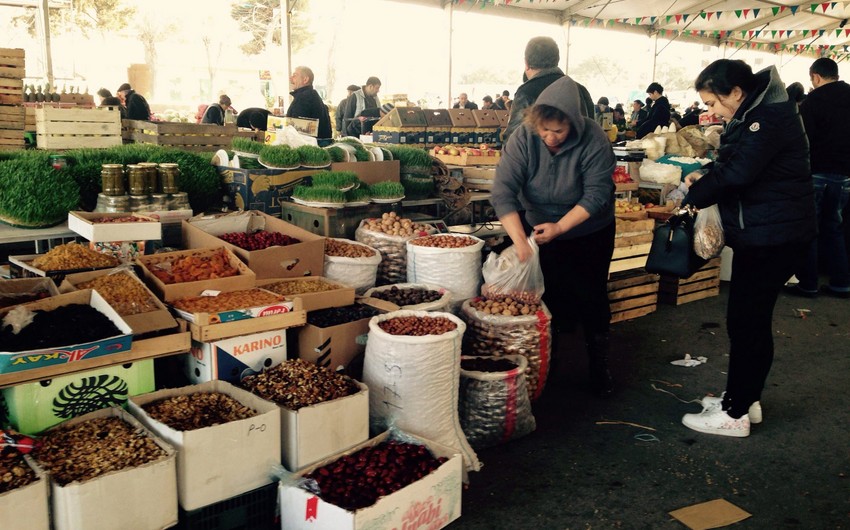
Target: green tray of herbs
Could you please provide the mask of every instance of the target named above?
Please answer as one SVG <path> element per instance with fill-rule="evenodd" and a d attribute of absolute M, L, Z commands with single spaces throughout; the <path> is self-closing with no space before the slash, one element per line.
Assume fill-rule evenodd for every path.
<path fill-rule="evenodd" d="M 297 150 L 285 145 L 265 145 L 261 150 L 259 156 L 259 162 L 267 168 L 288 170 L 297 169 L 301 164 L 301 157 Z"/>
<path fill-rule="evenodd" d="M 232 138 L 231 146 L 232 150 L 241 157 L 252 158 L 257 158 L 265 146 L 265 144 L 256 141 L 249 138 L 236 136 Z"/>
<path fill-rule="evenodd" d="M 401 183 L 392 181 L 380 181 L 369 186 L 369 190 L 371 194 L 371 202 L 382 204 L 398 202 L 405 197 L 405 190 Z"/>
<path fill-rule="evenodd" d="M 341 208 L 345 206 L 345 192 L 333 187 L 313 186 L 297 185 L 294 189 L 291 196 L 293 202 L 306 206 L 330 208 Z"/>
<path fill-rule="evenodd" d="M 313 186 L 320 187 L 327 187 L 334 188 L 345 191 L 358 187 L 361 183 L 359 179 L 355 173 L 350 171 L 328 171 L 314 174 L 312 177 Z"/>

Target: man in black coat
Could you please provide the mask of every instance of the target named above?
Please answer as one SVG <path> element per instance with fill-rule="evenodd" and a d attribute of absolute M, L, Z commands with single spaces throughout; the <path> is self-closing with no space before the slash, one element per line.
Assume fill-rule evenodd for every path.
<path fill-rule="evenodd" d="M 290 88 L 293 99 L 286 113 L 287 117 L 318 119 L 318 132 L 317 139 L 320 145 L 331 142 L 332 134 L 329 113 L 326 106 L 317 91 L 313 88 L 314 74 L 310 68 L 303 66 L 297 66 L 290 77 Z"/>
<path fill-rule="evenodd" d="M 349 98 L 354 92 L 361 88 L 357 85 L 352 84 L 347 87 L 347 95 L 337 106 L 335 114 L 335 121 L 336 131 L 343 136 L 345 134 L 344 127 L 344 117 L 346 109 L 346 105 Z"/>
<path fill-rule="evenodd" d="M 147 101 L 142 95 L 134 91 L 129 83 L 123 83 L 116 92 L 126 110 L 125 114 L 127 119 L 136 120 L 150 120 L 151 111 Z"/>
<path fill-rule="evenodd" d="M 652 104 L 648 112 L 647 118 L 639 127 L 635 136 L 639 139 L 655 131 L 658 126 L 664 127 L 669 125 L 671 116 L 671 107 L 669 101 L 663 94 L 663 86 L 656 82 L 652 82 L 647 88 L 646 92 Z"/>
<path fill-rule="evenodd" d="M 382 84 L 379 78 L 371 75 L 367 80 L 365 85 L 360 87 L 351 94 L 346 102 L 343 123 L 346 135 L 357 137 L 362 133 L 362 124 L 368 118 L 362 114 L 364 110 L 371 109 L 378 109 L 381 105 L 378 95 Z"/>

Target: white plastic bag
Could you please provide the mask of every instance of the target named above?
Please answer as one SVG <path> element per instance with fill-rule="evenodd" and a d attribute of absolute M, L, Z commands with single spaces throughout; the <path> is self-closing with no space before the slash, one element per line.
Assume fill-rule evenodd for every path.
<path fill-rule="evenodd" d="M 694 237 L 693 244 L 694 252 L 700 257 L 704 259 L 710 259 L 720 255 L 725 244 L 724 234 L 719 209 L 716 204 L 699 210 L 694 226 Z"/>
<path fill-rule="evenodd" d="M 279 129 L 275 129 L 276 134 L 274 141 L 274 145 L 287 145 L 293 148 L 299 147 L 303 145 L 317 146 L 317 139 L 313 137 L 299 133 L 293 126 L 289 125 Z"/>
<path fill-rule="evenodd" d="M 509 247 L 500 254 L 491 253 L 487 258 L 482 269 L 484 284 L 482 288 L 482 295 L 492 299 L 502 299 L 509 297 L 528 303 L 539 303 L 545 290 L 543 275 L 539 259 L 539 247 L 532 237 L 528 241 L 532 250 L 532 254 L 526 262 L 521 262 L 517 255 L 515 246 Z"/>

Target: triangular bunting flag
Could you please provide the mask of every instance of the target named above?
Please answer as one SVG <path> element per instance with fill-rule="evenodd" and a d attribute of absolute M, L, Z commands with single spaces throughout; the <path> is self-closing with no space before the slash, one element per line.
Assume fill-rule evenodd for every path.
<path fill-rule="evenodd" d="M 685 22 L 687 22 L 687 20 L 690 15 L 689 14 L 686 14 L 682 15 L 682 20 Z"/>
<path fill-rule="evenodd" d="M 784 33 L 787 31 L 785 30 L 779 30 L 779 37 L 782 38 Z"/>
<path fill-rule="evenodd" d="M 666 23 L 670 23 L 673 17 L 673 15 L 667 15 L 666 18 Z"/>
<path fill-rule="evenodd" d="M 761 30 L 756 30 L 755 33 L 754 32 L 756 38 L 760 36 Z"/>
<path fill-rule="evenodd" d="M 752 30 L 751 29 L 748 33 L 749 38 L 752 39 L 754 35 L 754 31 Z"/>
<path fill-rule="evenodd" d="M 682 19 L 682 15 L 680 14 L 676 14 L 675 17 L 677 23 L 681 23 Z M 669 23 L 669 19 L 668 17 L 668 21 Z"/>
<path fill-rule="evenodd" d="M 705 20 L 707 16 L 706 12 L 703 11 L 699 13 L 699 15 L 700 17 Z"/>
<path fill-rule="evenodd" d="M 819 36 L 823 36 L 825 32 L 825 30 L 821 29 L 817 31 Z"/>
<path fill-rule="evenodd" d="M 773 16 L 775 16 L 777 15 L 779 11 L 779 7 L 774 7 L 773 6 L 772 11 Z"/>
<path fill-rule="evenodd" d="M 777 31 L 778 30 L 771 30 L 771 37 L 774 38 L 776 37 Z"/>
<path fill-rule="evenodd" d="M 719 20 L 722 13 L 722 11 L 717 11 L 716 14 L 716 18 Z"/>
<path fill-rule="evenodd" d="M 783 13 L 786 8 L 786 6 L 781 6 L 780 9 L 780 14 L 782 11 Z"/>
<path fill-rule="evenodd" d="M 845 37 L 850 36 L 850 29 L 845 29 L 844 31 L 845 33 Z"/>
<path fill-rule="evenodd" d="M 655 16 L 651 16 L 650 18 L 650 22 L 651 24 L 655 24 L 657 17 Z"/>
<path fill-rule="evenodd" d="M 827 2 L 821 4 L 822 10 L 824 12 L 826 12 L 827 8 L 831 5 Z"/>
<path fill-rule="evenodd" d="M 736 17 L 739 18 L 741 17 L 742 11 L 740 10 L 735 10 Z"/>
<path fill-rule="evenodd" d="M 750 9 L 743 9 L 743 17 L 746 19 L 749 13 Z"/>
<path fill-rule="evenodd" d="M 808 35 L 809 31 L 810 30 L 802 30 L 802 34 L 804 38 L 805 37 Z"/>
<path fill-rule="evenodd" d="M 708 12 L 707 15 L 707 20 L 710 21 L 711 19 L 712 14 L 713 14 L 712 12 Z"/>
<path fill-rule="evenodd" d="M 816 10 L 818 6 L 818 4 L 810 4 L 810 9 L 813 14 Z"/>
<path fill-rule="evenodd" d="M 615 26 L 615 22 L 614 20 L 610 20 L 609 19 L 608 24 L 610 27 L 614 27 Z"/>
<path fill-rule="evenodd" d="M 788 7 L 791 11 L 792 12 L 792 16 L 795 15 L 799 7 L 800 6 L 788 6 Z"/>
<path fill-rule="evenodd" d="M 753 9 L 753 17 L 756 18 L 758 17 L 760 10 L 761 9 Z"/>

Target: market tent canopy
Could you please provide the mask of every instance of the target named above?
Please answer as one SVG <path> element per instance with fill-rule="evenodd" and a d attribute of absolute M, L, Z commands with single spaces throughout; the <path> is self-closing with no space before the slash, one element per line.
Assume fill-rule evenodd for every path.
<path fill-rule="evenodd" d="M 828 56 L 838 61 L 850 58 L 850 26 L 845 27 L 850 13 L 850 2 L 801 3 L 778 0 L 600 0 L 397 0 L 442 7 L 451 5 L 453 9 L 480 10 L 495 14 L 524 18 L 547 19 L 559 25 L 606 28 L 643 32 L 649 36 L 692 41 L 767 51 Z"/>

